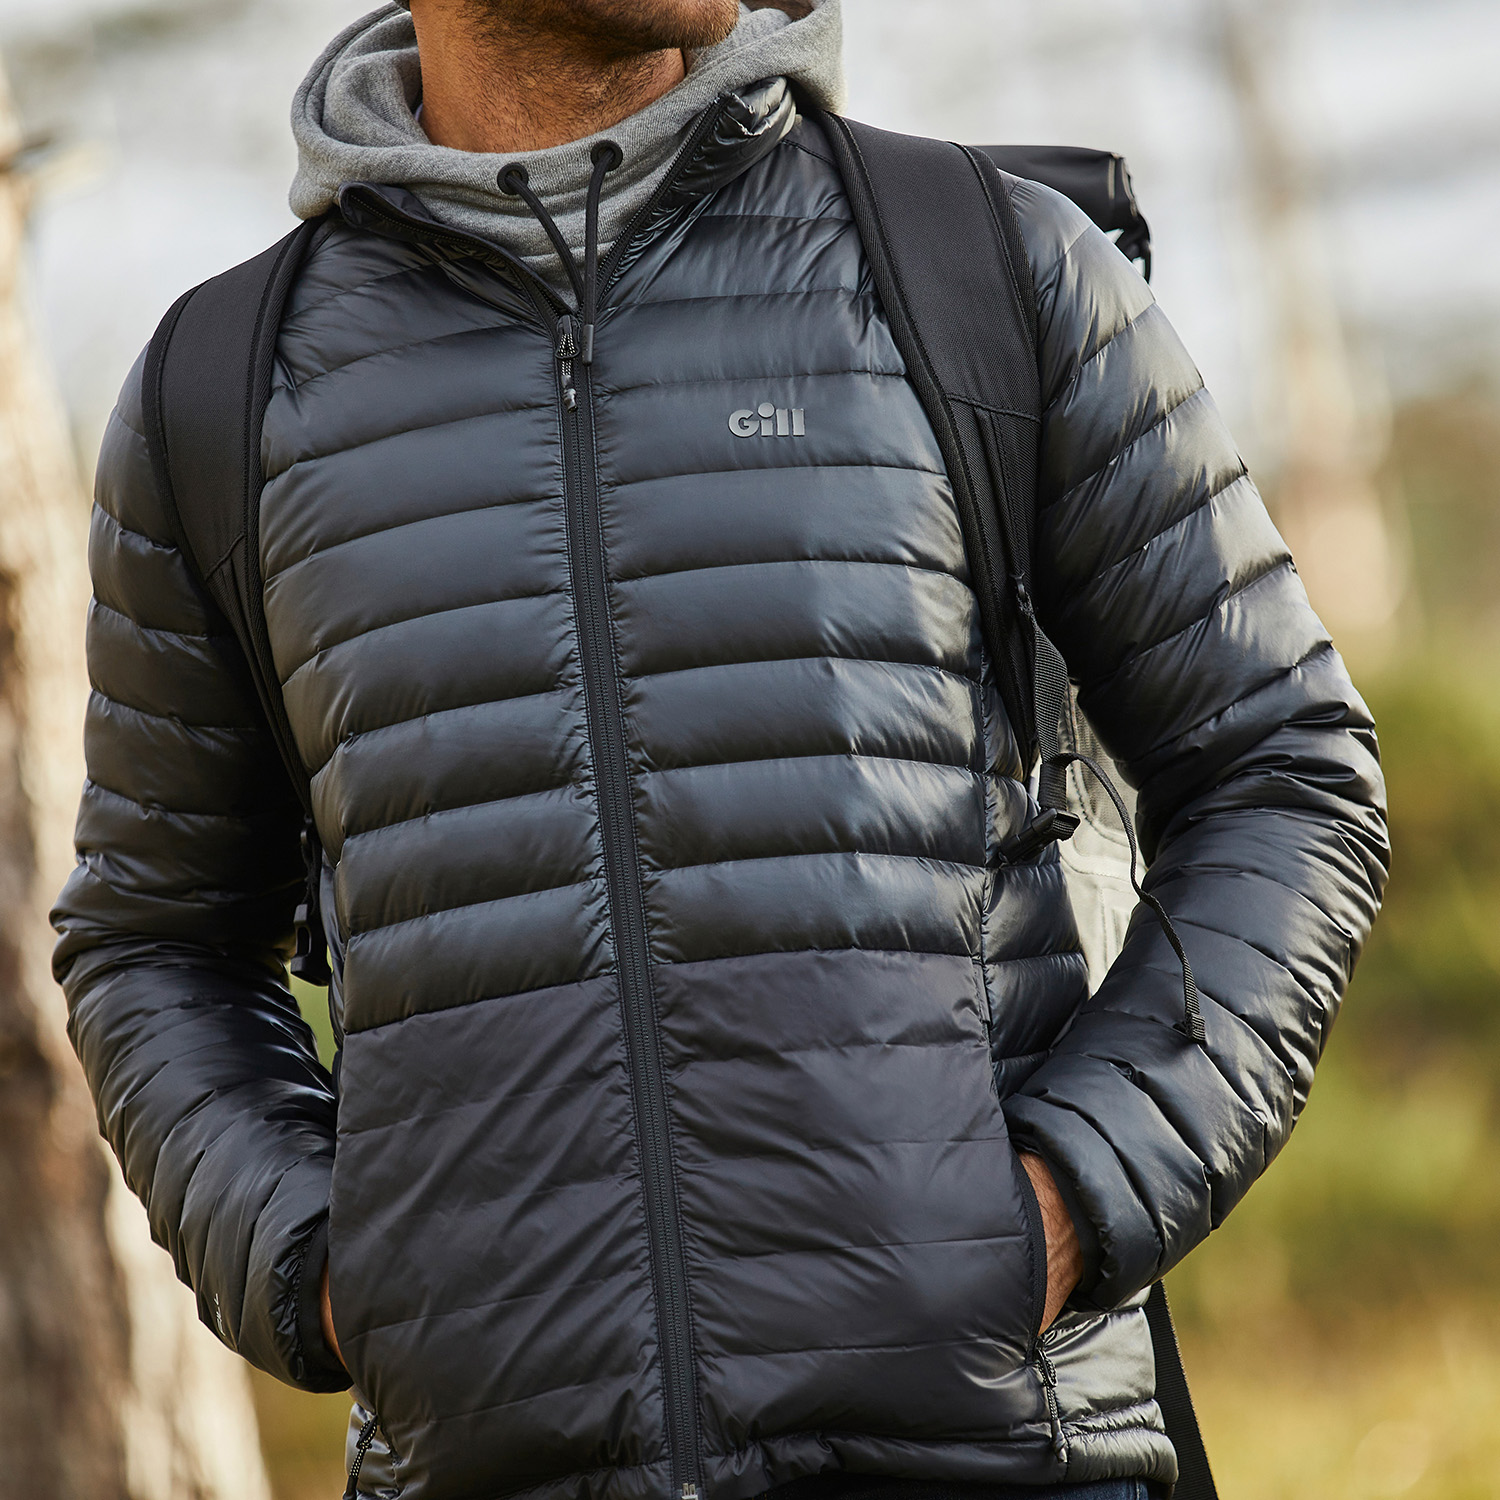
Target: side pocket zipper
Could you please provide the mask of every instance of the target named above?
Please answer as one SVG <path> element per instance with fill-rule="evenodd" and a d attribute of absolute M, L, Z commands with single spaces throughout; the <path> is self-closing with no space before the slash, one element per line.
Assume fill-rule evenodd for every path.
<path fill-rule="evenodd" d="M 1032 1361 L 1037 1371 L 1041 1385 L 1051 1427 L 1053 1451 L 1060 1462 L 1066 1464 L 1069 1453 L 1067 1439 L 1062 1425 L 1057 1395 L 1057 1380 L 1055 1368 L 1045 1348 L 1045 1335 L 1035 1340 L 1032 1352 Z"/>
<path fill-rule="evenodd" d="M 1045 1315 L 1047 1278 L 1045 1230 L 1039 1202 L 1024 1165 L 1017 1164 L 1028 1226 L 1033 1272 L 1034 1315 L 1031 1323 L 1032 1335 L 1029 1362 L 1038 1375 L 1051 1429 L 1053 1451 L 1060 1462 L 1067 1463 L 1069 1449 L 1062 1423 L 1057 1395 L 1057 1380 L 1055 1368 L 1045 1346 L 1048 1335 L 1039 1332 L 1042 1319 Z"/>
<path fill-rule="evenodd" d="M 346 1489 L 343 1500 L 358 1500 L 358 1482 L 366 1457 L 373 1442 L 379 1423 L 378 1416 L 372 1414 L 363 1425 L 357 1442 L 355 1458 L 350 1470 Z"/>

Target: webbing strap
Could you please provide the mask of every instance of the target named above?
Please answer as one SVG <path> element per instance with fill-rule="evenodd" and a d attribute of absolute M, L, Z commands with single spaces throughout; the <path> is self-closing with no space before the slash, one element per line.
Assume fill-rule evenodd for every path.
<path fill-rule="evenodd" d="M 259 551 L 259 511 L 262 487 L 261 436 L 270 396 L 277 338 L 289 293 L 321 223 L 309 220 L 262 254 L 184 294 L 164 318 L 150 344 L 143 373 L 144 421 L 155 486 L 169 527 L 195 580 L 230 628 L 304 816 L 302 846 L 306 875 L 304 898 L 295 911 L 296 949 L 291 972 L 315 984 L 327 984 L 330 976 L 320 910 L 322 854 L 313 820 L 310 783 L 288 721 L 265 621 Z"/>
<path fill-rule="evenodd" d="M 1218 1500 L 1218 1494 L 1182 1362 L 1180 1350 L 1164 1287 L 1159 1282 L 1152 1286 L 1144 1308 L 1151 1332 L 1156 1366 L 1156 1399 L 1178 1458 L 1179 1476 L 1170 1500 Z"/>
<path fill-rule="evenodd" d="M 1001 175 L 989 160 L 949 143 L 897 135 L 830 115 L 821 115 L 892 333 L 936 436 L 958 507 L 987 645 L 1004 705 L 1028 763 L 1038 749 L 1034 619 L 1027 619 L 1031 499 L 1035 490 L 1041 398 L 1035 347 L 1034 304 L 1025 257 Z"/>

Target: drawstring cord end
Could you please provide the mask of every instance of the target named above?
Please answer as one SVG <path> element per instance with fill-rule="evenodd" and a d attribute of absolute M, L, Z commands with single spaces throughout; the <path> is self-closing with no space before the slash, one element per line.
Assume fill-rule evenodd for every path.
<path fill-rule="evenodd" d="M 1180 965 L 1183 977 L 1183 1017 L 1173 1027 L 1193 1045 L 1206 1048 L 1206 1029 L 1201 1008 L 1201 997 L 1184 947 L 1168 912 L 1158 898 L 1142 889 L 1139 877 L 1139 850 L 1133 823 L 1121 796 L 1108 775 L 1094 760 L 1072 751 L 1062 751 L 1047 757 L 1043 764 L 1041 782 L 1044 806 L 1035 820 L 1000 846 L 1000 855 L 1010 864 L 1031 856 L 1047 843 L 1072 836 L 1080 821 L 1075 815 L 1046 805 L 1048 798 L 1061 802 L 1065 783 L 1062 775 L 1069 763 L 1084 766 L 1098 781 L 1115 806 L 1130 847 L 1130 882 L 1137 897 L 1155 916 Z"/>

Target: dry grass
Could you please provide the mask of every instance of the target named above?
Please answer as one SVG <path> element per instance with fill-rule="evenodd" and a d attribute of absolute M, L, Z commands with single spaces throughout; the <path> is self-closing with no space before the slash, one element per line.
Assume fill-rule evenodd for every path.
<path fill-rule="evenodd" d="M 1200 1333 L 1186 1338 L 1184 1351 L 1223 1500 L 1500 1500 L 1500 1310 L 1454 1302 L 1441 1309 L 1416 1306 L 1317 1333 L 1291 1315 L 1218 1336 Z"/>

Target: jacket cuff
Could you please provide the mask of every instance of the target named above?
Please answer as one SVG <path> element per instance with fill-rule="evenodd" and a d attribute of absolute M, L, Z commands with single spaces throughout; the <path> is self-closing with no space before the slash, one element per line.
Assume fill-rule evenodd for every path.
<path fill-rule="evenodd" d="M 1161 1273 L 1163 1257 L 1161 1235 L 1110 1140 L 1097 1127 L 1084 1101 L 1110 1102 L 1108 1068 L 1091 1069 L 1086 1059 L 1054 1058 L 1048 1072 L 1065 1086 L 1047 1090 L 1043 1098 L 1018 1093 L 1005 1101 L 1004 1110 L 1012 1137 L 1048 1161 L 1080 1233 L 1080 1245 L 1093 1261 L 1087 1278 L 1069 1298 L 1070 1305 L 1081 1310 L 1112 1311 Z"/>
<path fill-rule="evenodd" d="M 351 1383 L 348 1372 L 329 1347 L 323 1333 L 321 1311 L 321 1290 L 323 1273 L 328 1261 L 328 1220 L 326 1216 L 318 1222 L 302 1253 L 297 1291 L 297 1337 L 301 1368 L 300 1386 L 315 1392 L 337 1392 L 347 1390 Z"/>
<path fill-rule="evenodd" d="M 1018 1147 L 1040 1158 L 1047 1165 L 1073 1225 L 1082 1260 L 1082 1273 L 1078 1283 L 1068 1300 L 1068 1305 L 1091 1307 L 1088 1299 L 1099 1281 L 1102 1263 L 1102 1248 L 1095 1226 L 1084 1208 L 1075 1185 L 1065 1169 L 1043 1147 L 1021 1135 L 1016 1142 Z"/>

